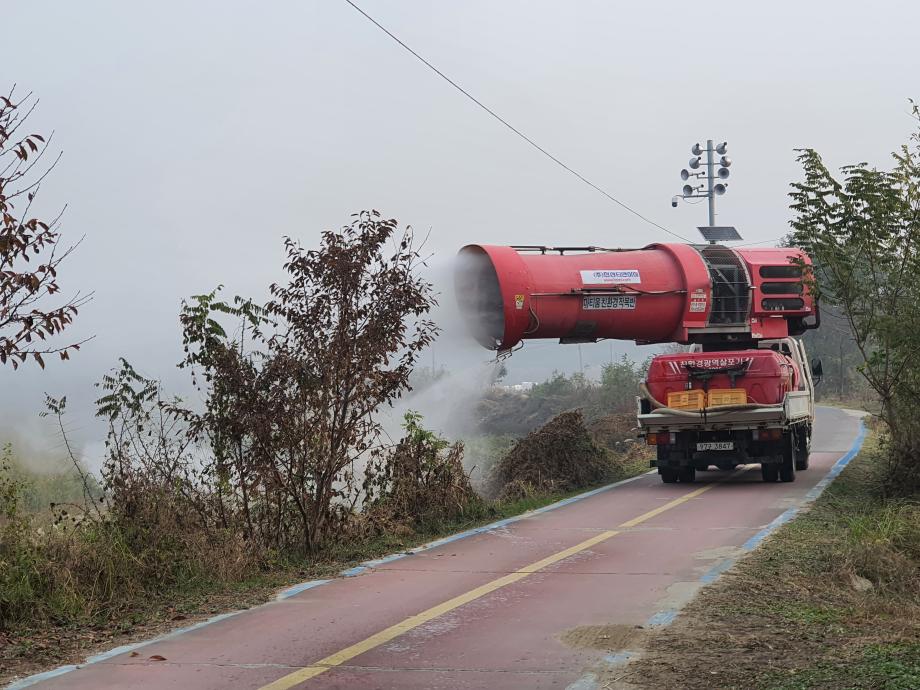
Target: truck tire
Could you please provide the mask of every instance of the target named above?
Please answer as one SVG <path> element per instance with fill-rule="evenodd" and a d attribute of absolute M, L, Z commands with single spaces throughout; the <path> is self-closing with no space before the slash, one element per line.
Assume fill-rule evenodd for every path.
<path fill-rule="evenodd" d="M 679 481 L 682 483 L 693 483 L 695 480 L 695 476 L 696 472 L 695 467 L 691 466 L 684 466 L 679 469 L 678 474 Z"/>
<path fill-rule="evenodd" d="M 809 469 L 810 445 L 810 437 L 807 431 L 797 435 L 795 453 L 795 471 L 803 471 Z"/>
<path fill-rule="evenodd" d="M 788 465 L 784 462 L 779 469 L 779 474 L 781 482 L 795 482 L 795 469 L 794 465 L 790 464 Z"/>
<path fill-rule="evenodd" d="M 776 482 L 779 476 L 779 466 L 775 464 L 765 464 L 761 464 L 762 479 L 766 482 Z"/>
<path fill-rule="evenodd" d="M 779 469 L 779 477 L 782 482 L 791 482 L 795 481 L 795 476 L 797 460 L 796 455 L 796 440 L 793 432 L 784 433 L 783 440 L 783 459 Z"/>
<path fill-rule="evenodd" d="M 678 479 L 678 470 L 674 468 L 666 467 L 660 467 L 659 472 L 662 482 L 667 483 L 676 483 Z"/>

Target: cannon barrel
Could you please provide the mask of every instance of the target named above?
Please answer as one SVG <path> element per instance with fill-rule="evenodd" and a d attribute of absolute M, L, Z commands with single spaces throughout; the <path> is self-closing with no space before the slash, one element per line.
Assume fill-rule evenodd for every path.
<path fill-rule="evenodd" d="M 476 340 L 487 349 L 507 351 L 526 339 L 557 338 L 564 343 L 592 342 L 609 338 L 648 343 L 671 342 L 737 343 L 799 334 L 817 325 L 817 309 L 802 280 L 811 262 L 801 250 L 787 248 L 733 249 L 719 245 L 668 244 L 653 244 L 639 249 L 616 250 L 596 248 L 515 247 L 471 244 L 460 249 L 455 274 L 455 285 L 459 308 Z"/>

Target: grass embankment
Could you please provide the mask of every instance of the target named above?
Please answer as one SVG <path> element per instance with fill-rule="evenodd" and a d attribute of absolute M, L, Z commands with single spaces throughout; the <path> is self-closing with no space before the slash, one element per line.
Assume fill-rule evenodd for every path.
<path fill-rule="evenodd" d="M 236 567 L 209 568 L 208 550 L 227 546 L 201 544 L 202 556 L 161 563 L 158 569 L 114 538 L 107 523 L 52 527 L 46 517 L 31 515 L 29 544 L 0 543 L 0 582 L 6 591 L 0 593 L 0 608 L 20 613 L 15 617 L 9 616 L 0 629 L 0 682 L 62 664 L 80 662 L 87 654 L 149 637 L 201 620 L 218 613 L 251 607 L 271 599 L 279 589 L 307 580 L 330 577 L 365 560 L 410 549 L 435 539 L 529 511 L 598 486 L 648 471 L 648 457 L 644 448 L 613 443 L 613 448 L 605 448 L 608 471 L 589 484 L 568 490 L 530 493 L 507 500 L 474 499 L 460 517 L 428 520 L 411 528 L 396 523 L 391 531 L 364 536 L 356 532 L 349 538 L 327 544 L 312 557 L 281 556 L 257 569 L 245 562 Z M 10 516 L 0 518 L 0 529 L 11 528 Z M 95 589 L 97 584 L 108 592 L 104 600 Z M 115 577 L 119 582 L 96 582 Z"/>
<path fill-rule="evenodd" d="M 915 690 L 920 687 L 920 496 L 885 500 L 879 489 L 885 459 L 873 435 L 862 451 L 807 512 L 779 530 L 767 542 L 714 585 L 703 590 L 671 627 L 664 629 L 648 642 L 648 651 L 629 668 L 628 681 L 641 687 L 770 689 L 774 690 L 857 689 Z"/>

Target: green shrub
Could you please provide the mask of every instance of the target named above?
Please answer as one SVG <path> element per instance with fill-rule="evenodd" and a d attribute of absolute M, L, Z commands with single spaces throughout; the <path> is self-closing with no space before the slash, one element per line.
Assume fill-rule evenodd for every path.
<path fill-rule="evenodd" d="M 393 447 L 368 466 L 365 492 L 373 498 L 365 505 L 365 515 L 355 518 L 360 521 L 369 521 L 379 531 L 396 531 L 425 529 L 435 525 L 453 522 L 483 508 L 483 504 L 473 489 L 463 465 L 464 445 L 458 442 L 453 444 L 421 426 L 422 416 L 410 410 L 404 417 L 405 436 Z"/>

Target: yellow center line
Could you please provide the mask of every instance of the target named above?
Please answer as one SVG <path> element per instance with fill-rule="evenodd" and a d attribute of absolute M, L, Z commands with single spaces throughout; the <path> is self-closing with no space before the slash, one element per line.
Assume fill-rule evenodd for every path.
<path fill-rule="evenodd" d="M 549 566 L 607 540 L 621 532 L 614 530 L 607 530 L 577 544 L 427 609 L 372 635 L 367 638 L 280 678 L 258 690 L 288 690 L 296 685 L 321 674 L 420 626 L 436 618 L 501 588 L 519 581 Z M 712 483 L 690 492 L 659 507 L 621 524 L 620 528 L 630 528 L 684 503 L 713 488 L 716 484 Z"/>
<path fill-rule="evenodd" d="M 716 483 L 712 483 L 695 490 L 677 499 L 671 501 L 661 506 L 625 522 L 620 525 L 621 528 L 631 528 L 660 514 L 694 498 L 716 486 Z"/>

